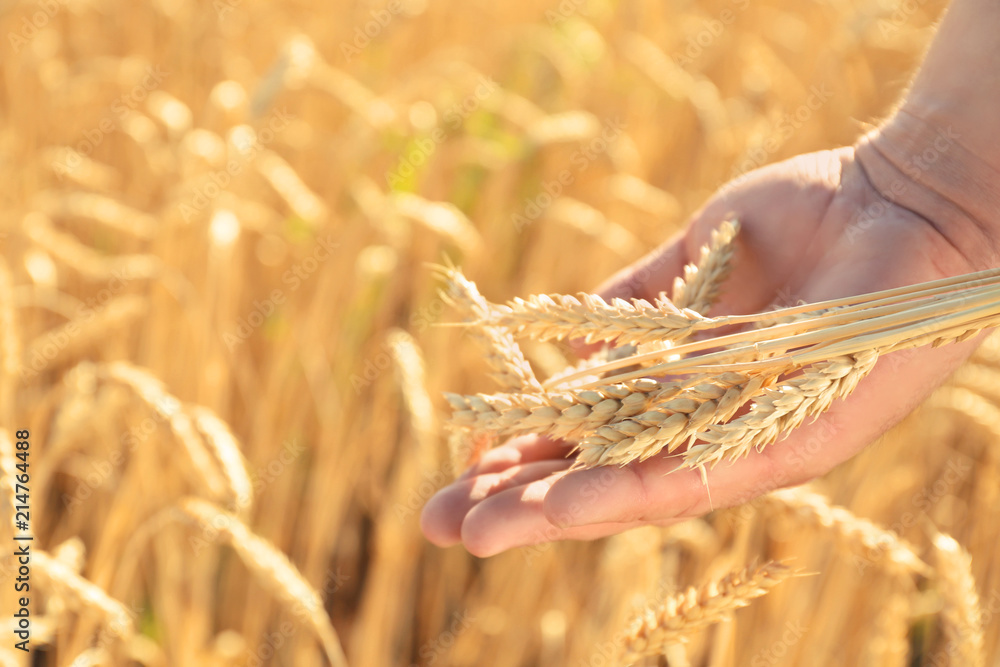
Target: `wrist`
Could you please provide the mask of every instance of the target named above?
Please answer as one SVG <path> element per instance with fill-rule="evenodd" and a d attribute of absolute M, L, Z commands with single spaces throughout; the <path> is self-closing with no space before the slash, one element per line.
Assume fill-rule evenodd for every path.
<path fill-rule="evenodd" d="M 918 98 L 910 97 L 898 111 L 880 127 L 862 138 L 855 147 L 855 154 L 873 188 L 884 198 L 924 218 L 966 258 L 972 271 L 1000 266 L 1000 172 L 988 151 L 990 144 L 969 135 L 961 114 L 952 115 L 944 106 L 932 107 L 923 105 Z"/>

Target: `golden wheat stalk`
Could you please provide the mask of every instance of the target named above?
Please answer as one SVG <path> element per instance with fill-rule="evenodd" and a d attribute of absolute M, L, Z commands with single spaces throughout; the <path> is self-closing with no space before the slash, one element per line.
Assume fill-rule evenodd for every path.
<path fill-rule="evenodd" d="M 983 616 L 972 568 L 971 556 L 952 537 L 938 533 L 933 540 L 933 565 L 943 603 L 941 614 L 945 648 L 942 653 L 948 656 L 946 664 L 967 667 L 981 667 L 985 666 Z"/>
<path fill-rule="evenodd" d="M 717 299 L 721 291 L 722 285 L 731 271 L 731 263 L 735 250 L 735 241 L 739 231 L 739 223 L 735 220 L 728 220 L 712 231 L 710 243 L 702 248 L 698 263 L 685 265 L 683 275 L 676 278 L 673 286 L 672 301 L 679 308 L 692 310 L 704 314 Z"/>
<path fill-rule="evenodd" d="M 795 574 L 793 570 L 781 563 L 769 562 L 757 568 L 751 567 L 731 573 L 721 580 L 711 582 L 670 597 L 658 607 L 648 609 L 632 621 L 627 629 L 622 653 L 625 663 L 634 662 L 648 656 L 662 655 L 669 645 L 686 641 L 690 635 L 706 627 L 724 620 L 734 611 L 748 605 L 753 599 L 763 596 L 772 588 Z"/>
<path fill-rule="evenodd" d="M 430 395 L 427 390 L 426 369 L 424 360 L 416 341 L 411 335 L 401 330 L 396 329 L 391 331 L 387 337 L 387 341 L 394 360 L 396 370 L 404 401 L 417 442 L 427 452 L 433 451 L 433 445 L 438 428 L 435 410 Z"/>
<path fill-rule="evenodd" d="M 863 378 L 871 372 L 878 358 L 877 352 L 865 351 L 854 355 L 831 359 L 807 367 L 801 375 L 782 382 L 777 388 L 764 390 L 762 395 L 754 397 L 754 402 L 746 414 L 726 423 L 714 423 L 695 436 L 707 444 L 691 446 L 684 454 L 684 467 L 700 467 L 724 460 L 734 460 L 745 456 L 752 450 L 760 451 L 764 446 L 775 442 L 780 435 L 801 425 L 806 418 L 820 414 L 828 409 L 833 401 L 849 395 Z"/>
<path fill-rule="evenodd" d="M 204 537 L 231 546 L 250 571 L 285 603 L 296 618 L 307 623 L 313 630 L 323 646 L 327 658 L 334 667 L 346 667 L 347 663 L 338 636 L 325 611 L 322 597 L 303 577 L 285 555 L 269 542 L 254 534 L 237 516 L 201 499 L 187 498 L 180 502 L 176 508 L 181 519 L 193 522 L 202 528 Z"/>
<path fill-rule="evenodd" d="M 77 574 L 65 564 L 51 557 L 43 551 L 37 550 L 32 553 L 32 561 L 45 588 L 53 595 L 60 597 L 70 608 L 83 612 L 96 612 L 102 620 L 102 624 L 109 629 L 115 638 L 123 639 L 132 635 L 135 631 L 132 617 L 127 607 L 119 601 L 112 598 L 101 588 Z"/>
<path fill-rule="evenodd" d="M 636 299 L 631 302 L 616 298 L 608 302 L 599 296 L 590 294 L 574 295 L 536 295 L 524 299 L 516 298 L 503 306 L 491 305 L 481 325 L 503 327 L 519 335 L 529 336 L 541 341 L 579 338 L 588 343 L 615 341 L 621 345 L 646 343 L 685 338 L 706 327 L 706 320 L 693 311 L 685 312 L 676 308 L 668 301 L 662 300 L 652 304 L 646 300 Z"/>
<path fill-rule="evenodd" d="M 878 563 L 890 573 L 911 576 L 915 574 L 926 576 L 930 573 L 930 569 L 917 554 L 915 548 L 892 531 L 880 527 L 868 520 L 857 516 L 846 508 L 832 505 L 824 496 L 801 487 L 777 491 L 761 497 L 761 501 L 765 507 L 796 519 L 808 525 L 818 526 L 832 531 L 862 565 Z"/>
<path fill-rule="evenodd" d="M 774 377 L 752 376 L 742 373 L 724 373 L 717 376 L 702 376 L 702 382 L 681 391 L 676 398 L 666 401 L 657 401 L 652 410 L 633 417 L 624 417 L 606 425 L 581 440 L 579 446 L 578 463 L 584 467 L 599 465 L 625 465 L 633 461 L 643 461 L 664 450 L 671 454 L 685 443 L 689 444 L 702 435 L 705 429 L 727 421 L 752 397 L 774 381 Z M 697 460 L 692 465 L 701 465 Z"/>
<path fill-rule="evenodd" d="M 227 423 L 206 407 L 200 406 L 190 406 L 189 411 L 193 417 L 194 424 L 201 435 L 209 450 L 214 456 L 218 463 L 227 485 L 235 499 L 235 506 L 240 514 L 251 511 L 254 497 L 253 486 L 242 455 L 240 445 Z"/>
<path fill-rule="evenodd" d="M 521 391 L 542 392 L 542 387 L 510 333 L 498 327 L 492 326 L 481 326 L 476 329 L 481 345 L 487 353 L 486 360 L 492 371 L 491 375 L 502 388 Z M 488 316 L 489 305 L 479 292 L 475 285 L 456 269 L 444 266 L 435 268 L 447 284 L 446 299 L 472 320 L 483 320 Z"/>
<path fill-rule="evenodd" d="M 667 400 L 681 391 L 686 382 L 660 382 L 648 377 L 630 382 L 596 387 L 591 389 L 535 393 L 511 393 L 463 395 L 446 393 L 445 397 L 454 411 L 451 418 L 452 426 L 487 431 L 497 436 L 536 433 L 563 438 L 571 438 L 608 423 L 616 418 L 642 413 L 657 400 Z"/>
<path fill-rule="evenodd" d="M 116 362 L 98 367 L 98 377 L 119 383 L 130 389 L 170 430 L 178 443 L 182 446 L 192 465 L 191 469 L 200 478 L 197 484 L 215 499 L 219 499 L 229 507 L 244 507 L 248 501 L 246 494 L 248 481 L 245 469 L 240 472 L 242 461 L 234 440 L 230 442 L 228 438 L 217 438 L 221 434 L 214 424 L 204 423 L 210 427 L 209 447 L 199 433 L 195 422 L 179 400 L 167 391 L 162 382 L 146 370 L 124 362 Z"/>
<path fill-rule="evenodd" d="M 727 317 L 701 321 L 709 329 L 720 322 L 748 324 L 786 320 L 783 324 L 702 340 L 589 368 L 585 372 L 598 375 L 637 362 L 648 362 L 669 353 L 674 359 L 631 372 L 613 374 L 598 382 L 603 386 L 658 374 L 711 376 L 734 371 L 749 374 L 746 387 L 727 387 L 728 399 L 720 407 L 718 386 L 695 396 L 670 398 L 676 403 L 637 419 L 615 414 L 609 421 L 592 423 L 571 434 L 582 442 L 581 465 L 624 464 L 701 439 L 703 443 L 686 450 L 684 466 L 701 469 L 723 460 L 734 460 L 774 442 L 782 433 L 798 427 L 807 417 L 819 415 L 835 400 L 846 397 L 873 368 L 881 354 L 928 344 L 936 345 L 966 340 L 985 327 L 999 323 L 1000 272 L 990 271 L 967 275 L 963 280 L 950 279 L 858 297 L 851 297 L 754 316 Z M 535 417 L 530 410 L 520 427 L 552 430 L 553 421 L 562 418 L 549 406 L 543 406 Z M 461 422 L 485 410 L 470 409 L 454 401 Z M 746 401 L 753 401 L 749 413 L 727 422 Z M 519 428 L 502 422 L 504 433 Z M 676 330 L 663 328 L 665 338 Z M 524 408 L 518 405 L 508 418 Z M 615 325 L 626 331 L 624 321 Z M 573 375 L 560 379 L 565 384 Z"/>
<path fill-rule="evenodd" d="M 24 217 L 23 225 L 26 235 L 64 264 L 70 267 L 88 280 L 97 281 L 107 281 L 124 276 L 128 279 L 147 279 L 159 276 L 164 264 L 155 255 L 139 254 L 106 256 L 79 241 L 74 235 L 58 230 L 47 216 L 39 212 L 33 212 Z"/>
<path fill-rule="evenodd" d="M 649 336 L 649 331 L 642 330 L 634 321 L 618 323 L 612 330 L 619 329 L 619 336 L 608 333 L 617 345 L 612 349 L 604 348 L 592 354 L 590 358 L 551 376 L 542 384 L 547 387 L 575 386 L 582 382 L 584 374 L 609 362 L 632 357 L 636 354 L 668 349 L 679 344 L 701 329 L 703 321 L 697 313 L 707 310 L 714 303 L 729 272 L 729 264 L 734 248 L 733 242 L 739 229 L 738 222 L 725 222 L 722 228 L 713 233 L 713 242 L 702 247 L 698 264 L 691 264 L 685 267 L 685 275 L 690 277 L 693 282 L 689 288 L 684 278 L 679 277 L 674 285 L 675 297 L 672 303 L 664 299 L 656 300 L 655 307 L 658 312 L 650 313 L 651 303 L 634 299 L 631 305 L 620 300 L 612 302 L 614 306 L 645 310 L 653 318 L 668 318 L 668 322 L 678 330 L 669 337 Z M 609 327 L 621 312 L 616 312 L 599 324 Z M 535 298 L 558 301 L 566 298 L 555 295 Z M 592 295 L 580 294 L 578 301 L 593 299 Z M 649 326 L 649 318 L 645 316 L 639 320 Z M 572 381 L 564 383 L 562 379 L 571 377 Z M 580 317 L 578 312 L 566 318 Z M 544 316 L 552 317 L 547 309 Z M 696 305 L 701 309 L 691 308 Z M 604 304 L 610 309 L 612 305 Z"/>

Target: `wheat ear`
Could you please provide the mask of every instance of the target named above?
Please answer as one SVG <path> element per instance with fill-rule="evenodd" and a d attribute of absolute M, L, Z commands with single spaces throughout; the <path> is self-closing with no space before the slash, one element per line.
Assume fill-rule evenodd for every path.
<path fill-rule="evenodd" d="M 735 242 L 740 226 L 736 220 L 727 220 L 711 233 L 711 242 L 702 248 L 698 263 L 685 265 L 683 277 L 676 277 L 673 287 L 672 301 L 678 308 L 685 308 L 704 314 L 717 300 L 723 283 L 730 273 L 732 266 L 731 261 L 735 251 Z"/>
<path fill-rule="evenodd" d="M 933 565 L 943 603 L 941 617 L 946 650 L 942 652 L 948 657 L 948 665 L 968 667 L 981 667 L 985 666 L 984 640 L 980 602 L 972 569 L 971 556 L 952 537 L 938 533 L 933 540 Z"/>
<path fill-rule="evenodd" d="M 846 508 L 832 505 L 824 496 L 801 487 L 777 491 L 761 497 L 761 502 L 772 509 L 786 514 L 808 525 L 819 526 L 832 531 L 841 543 L 866 564 L 884 560 L 884 568 L 892 574 L 907 575 L 919 574 L 926 576 L 931 570 L 918 556 L 914 547 L 891 530 L 884 529 L 869 520 L 858 517 Z"/>
<path fill-rule="evenodd" d="M 208 502 L 193 497 L 182 501 L 177 508 L 181 518 L 193 521 L 204 529 L 203 534 L 212 539 L 231 546 L 250 571 L 254 572 L 260 581 L 273 591 L 290 609 L 296 616 L 310 625 L 323 645 L 327 658 L 334 667 L 346 667 L 347 663 L 336 632 L 325 612 L 322 598 L 304 578 L 286 556 L 269 542 L 256 535 L 235 516 Z"/>
<path fill-rule="evenodd" d="M 124 362 L 115 362 L 99 367 L 99 375 L 105 379 L 117 382 L 127 387 L 166 424 L 189 458 L 194 472 L 201 478 L 198 484 L 216 499 L 222 499 L 227 506 L 240 507 L 247 499 L 240 496 L 241 488 L 232 486 L 231 481 L 220 469 L 220 463 L 239 458 L 238 452 L 231 455 L 216 450 L 214 457 L 195 427 L 195 422 L 189 415 L 179 400 L 168 392 L 161 381 L 145 370 Z M 214 445 L 221 444 L 213 440 Z"/>
<path fill-rule="evenodd" d="M 644 657 L 661 655 L 669 645 L 685 641 L 692 633 L 723 620 L 732 612 L 749 604 L 751 600 L 763 596 L 772 588 L 793 575 L 794 571 L 779 562 L 769 562 L 760 567 L 733 572 L 721 580 L 710 582 L 698 588 L 689 588 L 686 592 L 670 597 L 662 604 L 655 608 L 648 609 L 632 621 L 626 632 L 623 649 L 624 661 L 628 663 L 634 662 Z"/>
<path fill-rule="evenodd" d="M 495 326 L 484 326 L 475 328 L 483 348 L 486 352 L 486 360 L 492 371 L 491 375 L 503 389 L 519 391 L 542 392 L 542 387 L 512 335 L 503 329 Z M 456 267 L 436 267 L 439 274 L 443 277 L 447 284 L 446 300 L 464 313 L 469 320 L 478 321 L 486 319 L 490 309 L 489 304 L 479 292 L 474 283 L 466 278 Z"/>
<path fill-rule="evenodd" d="M 642 299 L 634 299 L 630 302 L 616 298 L 609 302 L 596 295 L 582 293 L 577 296 L 563 295 L 535 295 L 526 299 L 516 298 L 505 305 L 490 305 L 482 323 L 487 326 L 503 327 L 519 335 L 529 336 L 542 341 L 557 339 L 579 338 L 588 343 L 615 341 L 620 345 L 652 343 L 686 338 L 705 327 L 707 320 L 693 311 L 683 311 L 673 306 L 669 301 L 659 300 L 654 304 Z"/>
<path fill-rule="evenodd" d="M 415 339 L 409 334 L 401 330 L 392 330 L 386 338 L 394 360 L 397 375 L 403 398 L 417 442 L 426 452 L 432 452 L 438 427 L 433 403 L 427 389 L 425 362 Z"/>
<path fill-rule="evenodd" d="M 708 444 L 692 446 L 684 455 L 684 467 L 701 468 L 725 459 L 732 460 L 746 455 L 753 449 L 759 450 L 777 439 L 781 433 L 799 427 L 807 417 L 818 415 L 827 410 L 834 400 L 847 396 L 874 367 L 880 355 L 875 351 L 866 351 L 822 361 L 805 368 L 802 374 L 782 382 L 775 389 L 765 389 L 762 395 L 755 398 L 749 412 L 727 423 L 709 425 L 705 431 L 697 434 L 697 438 Z"/>
<path fill-rule="evenodd" d="M 65 564 L 51 557 L 43 551 L 35 551 L 32 555 L 32 561 L 51 593 L 60 597 L 72 608 L 96 611 L 103 620 L 104 626 L 110 629 L 116 637 L 125 638 L 133 634 L 135 630 L 130 612 L 121 602 L 112 598 L 101 588 L 77 574 Z"/>
<path fill-rule="evenodd" d="M 460 427 L 484 430 L 499 436 L 526 433 L 536 433 L 563 438 L 572 438 L 583 435 L 619 417 L 635 415 L 643 412 L 658 400 L 666 400 L 680 392 L 685 385 L 681 382 L 662 382 L 649 378 L 581 390 L 570 390 L 529 394 L 517 393 L 462 395 L 446 393 L 445 396 L 453 409 L 452 424 Z"/>
<path fill-rule="evenodd" d="M 633 417 L 623 417 L 598 429 L 579 443 L 578 463 L 584 467 L 603 465 L 625 465 L 633 461 L 643 461 L 662 451 L 673 452 L 683 444 L 693 442 L 705 428 L 727 421 L 753 396 L 759 393 L 764 386 L 773 382 L 773 377 L 735 373 L 724 373 L 717 376 L 704 376 L 698 384 L 686 388 L 668 401 L 659 401 L 653 409 Z"/>
<path fill-rule="evenodd" d="M 219 417 L 211 410 L 202 406 L 191 406 L 189 410 L 196 426 L 208 448 L 218 462 L 226 483 L 235 501 L 234 508 L 241 513 L 247 512 L 252 508 L 254 497 L 252 483 L 244 461 L 239 443 L 226 422 Z"/>

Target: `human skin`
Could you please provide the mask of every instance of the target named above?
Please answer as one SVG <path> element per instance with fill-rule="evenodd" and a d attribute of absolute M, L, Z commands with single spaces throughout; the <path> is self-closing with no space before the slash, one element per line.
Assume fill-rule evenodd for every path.
<path fill-rule="evenodd" d="M 683 232 L 611 279 L 598 291 L 605 296 L 653 299 L 669 286 L 723 220 L 735 216 L 742 224 L 731 276 L 712 315 L 751 313 L 801 300 L 810 302 L 881 290 L 1000 266 L 1000 38 L 1000 0 L 954 0 L 919 71 L 898 109 L 881 126 L 850 147 L 803 155 L 756 170 L 721 189 L 692 219 Z M 486 453 L 480 461 L 428 502 L 421 517 L 426 538 L 443 547 L 461 542 L 471 554 L 485 557 L 519 546 L 564 539 L 594 539 L 644 525 L 667 525 L 717 509 L 739 505 L 771 490 L 807 482 L 849 459 L 909 413 L 975 350 L 977 339 L 961 344 L 904 351 L 884 357 L 850 397 L 834 404 L 827 413 L 760 452 L 707 469 L 707 485 L 696 470 L 678 470 L 680 459 L 665 454 L 624 466 L 569 471 L 568 445 L 535 436 L 516 438 Z"/>

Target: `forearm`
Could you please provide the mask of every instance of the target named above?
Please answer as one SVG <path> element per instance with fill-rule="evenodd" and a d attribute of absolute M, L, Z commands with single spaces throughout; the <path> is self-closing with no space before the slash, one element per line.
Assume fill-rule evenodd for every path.
<path fill-rule="evenodd" d="M 1000 265 L 1000 0 L 955 0 L 947 11 L 923 63 L 896 112 L 858 145 L 858 157 L 872 182 L 884 197 L 917 213 L 936 226 L 969 260 L 976 269 Z"/>

